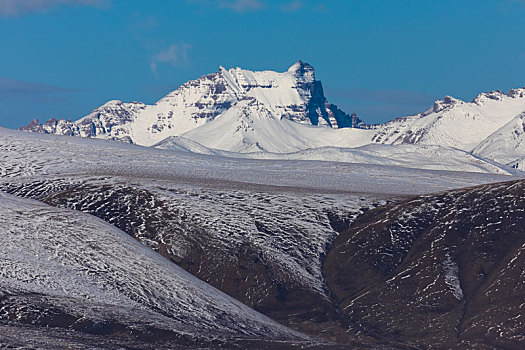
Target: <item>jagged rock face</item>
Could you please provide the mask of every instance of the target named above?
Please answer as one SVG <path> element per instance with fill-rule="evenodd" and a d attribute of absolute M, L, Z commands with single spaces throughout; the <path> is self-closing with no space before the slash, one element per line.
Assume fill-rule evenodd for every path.
<path fill-rule="evenodd" d="M 370 332 L 390 339 L 415 343 L 420 347 L 455 348 L 522 348 L 525 338 L 524 306 L 525 284 L 524 272 L 525 260 L 525 180 L 488 185 L 421 197 L 408 201 L 373 209 L 360 217 L 352 228 L 337 238 L 325 261 L 324 270 L 328 286 L 337 298 L 342 313 L 352 321 L 351 330 Z"/>
<path fill-rule="evenodd" d="M 217 72 L 186 83 L 153 105 L 149 106 L 137 102 L 127 103 L 120 101 L 111 101 L 76 122 L 52 119 L 42 125 L 36 120 L 21 129 L 36 132 L 120 140 L 148 146 L 156 143 L 170 136 L 181 135 L 219 117 L 240 102 L 251 99 L 269 111 L 274 118 L 280 119 L 284 118 L 301 124 L 328 126 L 335 128 L 363 126 L 363 122 L 354 116 L 349 116 L 327 101 L 320 81 L 316 81 L 313 67 L 306 63 L 299 61 L 283 73 L 268 71 L 254 72 L 238 68 L 226 70 L 222 66 Z"/>
<path fill-rule="evenodd" d="M 33 120 L 28 126 L 20 128 L 22 130 L 52 134 L 110 139 L 128 142 L 132 142 L 125 127 L 133 121 L 134 115 L 144 109 L 146 105 L 137 102 L 125 103 L 121 101 L 109 101 L 109 102 L 91 112 L 89 115 L 75 122 L 68 120 L 52 118 L 43 124 L 39 124 L 38 119 Z"/>
<path fill-rule="evenodd" d="M 307 120 L 313 125 L 327 125 L 336 128 L 344 128 L 348 127 L 353 128 L 364 128 L 368 127 L 361 119 L 357 118 L 354 113 L 351 117 L 333 104 L 329 104 L 325 97 L 322 85 L 320 81 L 314 81 L 303 87 L 311 93 L 311 97 L 306 107 L 306 112 Z"/>

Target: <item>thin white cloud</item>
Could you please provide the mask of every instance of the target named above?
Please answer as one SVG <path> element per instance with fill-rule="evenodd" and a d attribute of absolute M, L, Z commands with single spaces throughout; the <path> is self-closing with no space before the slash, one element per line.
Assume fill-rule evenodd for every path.
<path fill-rule="evenodd" d="M 37 12 L 43 12 L 55 6 L 62 5 L 91 6 L 101 6 L 107 4 L 110 0 L 0 0 L 0 16 L 4 17 L 19 16 Z"/>
<path fill-rule="evenodd" d="M 286 2 L 282 4 L 281 5 L 281 9 L 285 12 L 294 12 L 298 11 L 304 7 L 304 5 L 303 1 L 299 0 L 294 0 L 296 1 Z"/>
<path fill-rule="evenodd" d="M 184 44 L 180 45 L 173 44 L 165 49 L 161 50 L 154 55 L 152 57 L 150 65 L 150 68 L 155 75 L 158 75 L 157 70 L 159 65 L 164 64 L 169 65 L 173 67 L 178 67 L 187 64 L 188 60 L 188 50 L 190 46 L 188 44 Z"/>
<path fill-rule="evenodd" d="M 9 78 L 0 77 L 0 99 L 5 98 L 10 98 L 15 95 L 20 96 L 30 96 L 52 94 L 78 92 L 82 90 L 77 89 L 65 88 L 53 85 L 46 84 L 42 83 L 32 82 L 23 81 Z"/>
<path fill-rule="evenodd" d="M 220 8 L 225 8 L 230 9 L 236 12 L 245 12 L 259 10 L 265 7 L 262 2 L 258 0 L 220 0 L 216 2 Z"/>
<path fill-rule="evenodd" d="M 215 8 L 231 10 L 236 12 L 241 13 L 260 10 L 265 8 L 266 4 L 261 0 L 186 0 L 186 2 L 203 7 L 215 7 Z"/>

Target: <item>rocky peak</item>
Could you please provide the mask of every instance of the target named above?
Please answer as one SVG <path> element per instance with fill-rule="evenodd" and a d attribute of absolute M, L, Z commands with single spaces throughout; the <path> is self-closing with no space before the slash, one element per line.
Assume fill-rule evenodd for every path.
<path fill-rule="evenodd" d="M 503 100 L 504 96 L 506 96 L 504 92 L 500 90 L 493 90 L 495 91 L 485 92 L 480 94 L 476 96 L 472 102 L 478 105 L 482 105 L 485 102 L 489 100 L 494 100 L 499 101 Z"/>
<path fill-rule="evenodd" d="M 314 82 L 315 80 L 315 72 L 313 66 L 300 60 L 299 60 L 288 69 L 288 72 L 294 74 L 294 76 L 306 82 Z"/>
<path fill-rule="evenodd" d="M 19 130 L 27 131 L 32 132 L 38 132 L 45 133 L 45 131 L 43 127 L 40 123 L 39 119 L 34 119 L 26 126 L 20 127 Z"/>
<path fill-rule="evenodd" d="M 437 113 L 447 109 L 451 108 L 457 104 L 462 102 L 462 101 L 451 96 L 444 96 L 446 97 L 442 100 L 436 100 L 433 105 L 427 112 L 423 113 L 423 116 L 427 115 L 431 113 Z"/>
<path fill-rule="evenodd" d="M 34 121 L 23 130 L 88 137 L 123 140 L 147 146 L 155 144 L 168 137 L 182 135 L 220 117 L 232 108 L 238 113 L 244 109 L 235 109 L 236 105 L 247 99 L 263 107 L 275 120 L 285 119 L 304 124 L 337 128 L 346 127 L 361 127 L 365 124 L 358 119 L 347 114 L 327 102 L 321 82 L 315 79 L 314 68 L 306 62 L 297 61 L 285 72 L 265 71 L 250 71 L 238 67 L 227 69 L 221 66 L 217 72 L 187 82 L 151 106 L 136 102 L 127 103 L 119 100 L 113 100 L 95 109 L 86 116 L 74 122 L 63 120 L 53 120 L 42 125 Z"/>
<path fill-rule="evenodd" d="M 525 87 L 521 87 L 523 88 L 511 89 L 507 94 L 507 96 L 511 98 L 521 98 L 525 97 Z"/>

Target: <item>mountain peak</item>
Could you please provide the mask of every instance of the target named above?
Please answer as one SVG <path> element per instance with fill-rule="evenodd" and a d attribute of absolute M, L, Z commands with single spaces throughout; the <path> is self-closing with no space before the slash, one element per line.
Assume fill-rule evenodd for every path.
<path fill-rule="evenodd" d="M 498 90 L 492 90 L 494 91 L 480 93 L 480 94 L 475 97 L 472 102 L 479 105 L 483 104 L 486 101 L 492 100 L 501 101 L 505 95 L 504 91 Z"/>
<path fill-rule="evenodd" d="M 288 71 L 294 71 L 301 70 L 307 67 L 308 67 L 312 69 L 314 68 L 309 64 L 301 60 L 297 60 L 293 65 L 289 67 Z"/>
<path fill-rule="evenodd" d="M 450 108 L 459 103 L 462 103 L 463 101 L 459 99 L 457 99 L 451 96 L 447 95 L 448 96 L 445 96 L 443 100 L 436 100 L 433 105 L 427 112 L 423 113 L 424 116 L 429 114 L 432 113 L 437 113 Z"/>
<path fill-rule="evenodd" d="M 306 78 L 305 80 L 312 81 L 312 83 L 315 79 L 315 74 L 314 67 L 307 63 L 300 60 L 299 60 L 291 66 L 289 67 L 288 72 L 290 73 L 294 73 L 296 77 L 297 76 L 302 76 Z"/>
<path fill-rule="evenodd" d="M 513 98 L 521 98 L 525 97 L 525 87 L 521 87 L 523 88 L 511 89 L 507 94 L 507 96 Z"/>
<path fill-rule="evenodd" d="M 124 104 L 124 102 L 120 100 L 110 100 L 101 106 L 100 108 L 103 107 L 112 107 L 119 106 L 123 104 Z"/>

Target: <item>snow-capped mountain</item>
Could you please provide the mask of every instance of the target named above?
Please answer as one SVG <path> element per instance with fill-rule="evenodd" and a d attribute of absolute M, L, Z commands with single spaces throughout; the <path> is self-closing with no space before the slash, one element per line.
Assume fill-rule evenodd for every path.
<path fill-rule="evenodd" d="M 378 143 L 400 144 L 406 143 L 449 146 L 458 148 L 469 152 L 494 132 L 509 122 L 519 114 L 525 111 L 525 88 L 511 90 L 506 94 L 500 91 L 495 91 L 480 94 L 470 103 L 448 96 L 443 101 L 436 101 L 434 105 L 423 113 L 393 120 L 382 125 L 378 126 L 371 140 Z"/>
<path fill-rule="evenodd" d="M 287 120 L 307 125 L 324 126 L 335 128 L 364 126 L 363 122 L 356 117 L 347 115 L 326 100 L 321 82 L 316 80 L 313 67 L 306 63 L 299 61 L 283 73 L 268 71 L 254 72 L 238 68 L 226 69 L 222 67 L 217 72 L 186 83 L 157 102 L 153 105 L 146 105 L 137 102 L 125 103 L 121 101 L 111 101 L 100 107 L 78 121 L 60 120 L 52 119 L 42 125 L 36 120 L 20 129 L 54 134 L 120 140 L 147 146 L 154 144 L 170 136 L 180 135 L 204 125 L 226 113 L 242 116 L 247 105 L 254 106 L 276 120 Z"/>
<path fill-rule="evenodd" d="M 525 152 L 518 146 L 523 133 L 520 129 L 520 116 L 525 110 L 525 88 L 511 90 L 506 94 L 500 91 L 479 94 L 471 103 L 448 96 L 443 100 L 436 101 L 433 106 L 424 112 L 364 129 L 354 128 L 335 129 L 331 128 L 314 128 L 287 120 L 277 120 L 266 107 L 255 102 L 243 101 L 213 121 L 182 135 L 185 138 L 196 142 L 209 148 L 237 152 L 257 152 L 288 153 L 324 147 L 353 148 L 375 143 L 396 145 L 409 144 L 453 148 L 470 153 L 477 147 L 476 155 L 504 164 L 522 169 L 512 162 L 525 157 Z M 488 143 L 494 144 L 494 136 L 488 139 L 492 134 L 497 132 L 504 138 L 498 144 L 499 152 L 480 151 L 481 144 Z M 382 156 L 387 157 L 392 151 L 388 148 L 383 148 L 388 151 Z M 507 137 L 515 140 L 513 145 L 506 141 Z M 325 160 L 331 160 L 337 156 L 329 156 Z M 507 159 L 511 153 L 513 159 Z M 314 156 L 310 159 L 320 159 Z"/>

